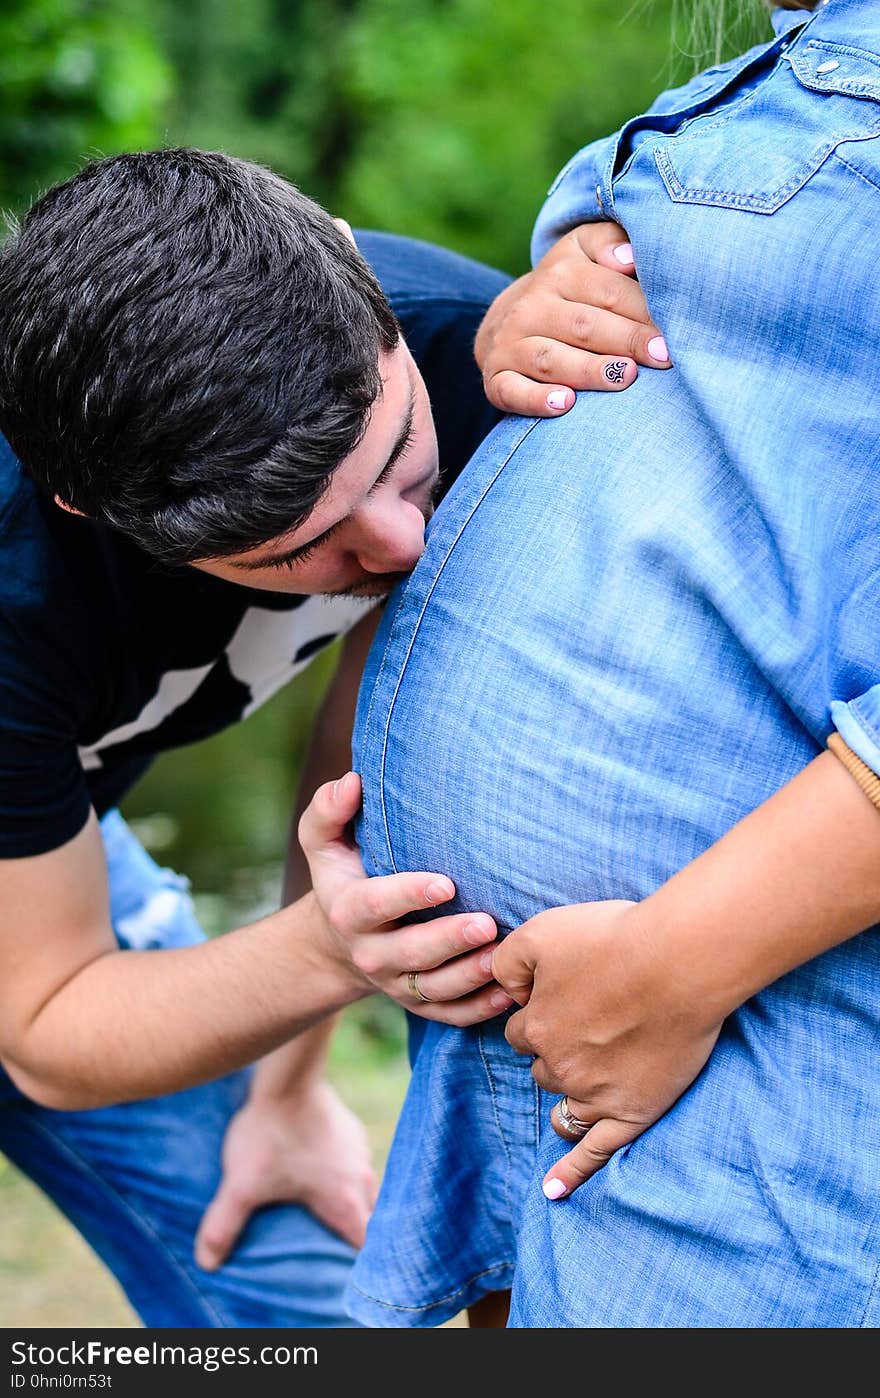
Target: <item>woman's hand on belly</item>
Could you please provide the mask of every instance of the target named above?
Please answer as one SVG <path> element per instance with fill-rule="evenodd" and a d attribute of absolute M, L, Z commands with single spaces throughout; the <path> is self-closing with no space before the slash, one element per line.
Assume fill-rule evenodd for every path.
<path fill-rule="evenodd" d="M 615 223 L 603 221 L 578 226 L 559 240 L 534 269 L 505 289 L 490 307 L 476 336 L 475 353 L 488 399 L 501 410 L 529 416 L 556 417 L 574 405 L 576 390 L 622 390 L 636 379 L 639 364 L 658 369 L 672 367 L 663 337 L 652 320 L 635 274 L 632 250 L 624 230 Z"/>
<path fill-rule="evenodd" d="M 325 919 L 333 954 L 347 975 L 354 971 L 369 990 L 380 990 L 407 1009 L 426 1018 L 464 1027 L 493 1017 L 514 1003 L 493 978 L 491 945 L 497 936 L 497 927 L 489 915 L 466 913 L 407 923 L 408 916 L 451 900 L 456 888 L 446 876 L 422 872 L 367 878 L 350 828 L 361 802 L 360 779 L 352 772 L 319 788 L 299 822 L 299 838 L 310 868 L 314 895 Z"/>
<path fill-rule="evenodd" d="M 498 981 L 523 1008 L 509 1020 L 505 1036 L 519 1053 L 536 1055 L 531 1069 L 538 1084 L 547 1091 L 565 1093 L 572 1116 L 593 1124 L 577 1145 L 549 1171 L 542 1185 L 549 1198 L 563 1198 L 604 1166 L 616 1151 L 633 1141 L 664 1114 L 700 1073 L 716 1042 L 722 1023 L 706 1023 L 695 997 L 688 994 L 687 975 L 672 974 L 635 902 L 610 901 L 556 908 L 538 914 L 512 933 L 495 951 L 494 970 Z M 556 1106 L 552 1121 L 560 1135 L 573 1140 Z"/>

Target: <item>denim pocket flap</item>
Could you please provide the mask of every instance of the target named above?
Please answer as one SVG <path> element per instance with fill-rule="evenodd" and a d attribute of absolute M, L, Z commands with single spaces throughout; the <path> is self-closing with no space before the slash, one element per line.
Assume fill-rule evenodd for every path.
<path fill-rule="evenodd" d="M 880 58 L 866 51 L 811 39 L 805 46 L 792 49 L 789 58 L 794 75 L 803 87 L 819 93 L 840 94 L 880 102 Z"/>
<path fill-rule="evenodd" d="M 880 62 L 868 53 L 813 41 L 786 54 L 766 80 L 731 105 L 701 115 L 656 149 L 656 162 L 668 193 L 675 202 L 708 205 L 772 215 L 806 184 L 828 157 L 843 142 L 868 139 L 880 133 Z"/>

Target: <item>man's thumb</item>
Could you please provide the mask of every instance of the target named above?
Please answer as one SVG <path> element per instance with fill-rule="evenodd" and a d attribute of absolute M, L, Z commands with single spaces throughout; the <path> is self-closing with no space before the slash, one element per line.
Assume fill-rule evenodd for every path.
<path fill-rule="evenodd" d="M 225 1262 L 236 1243 L 252 1211 L 251 1206 L 224 1181 L 205 1212 L 196 1237 L 194 1251 L 197 1265 L 207 1271 L 215 1271 Z"/>

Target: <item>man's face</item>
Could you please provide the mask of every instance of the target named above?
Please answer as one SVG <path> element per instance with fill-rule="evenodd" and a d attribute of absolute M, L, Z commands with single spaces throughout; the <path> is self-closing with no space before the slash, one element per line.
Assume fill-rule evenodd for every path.
<path fill-rule="evenodd" d="M 402 340 L 393 352 L 380 357 L 381 391 L 371 409 L 368 424 L 360 442 L 333 473 L 329 489 L 306 520 L 293 529 L 246 552 L 192 565 L 205 572 L 256 589 L 303 594 L 385 595 L 416 564 L 424 548 L 424 533 L 438 479 L 438 447 L 426 388 L 411 355 Z"/>

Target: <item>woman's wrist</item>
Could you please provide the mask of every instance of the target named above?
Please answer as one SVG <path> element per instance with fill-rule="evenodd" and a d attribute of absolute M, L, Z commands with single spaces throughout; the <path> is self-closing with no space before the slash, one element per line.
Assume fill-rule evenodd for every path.
<path fill-rule="evenodd" d="M 710 1023 L 725 1017 L 754 994 L 795 968 L 880 921 L 880 814 L 836 757 L 827 752 L 637 907 L 644 935 L 653 940 L 684 1000 L 691 994 L 699 999 L 695 1011 Z"/>

